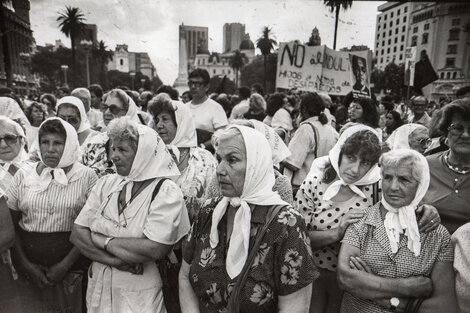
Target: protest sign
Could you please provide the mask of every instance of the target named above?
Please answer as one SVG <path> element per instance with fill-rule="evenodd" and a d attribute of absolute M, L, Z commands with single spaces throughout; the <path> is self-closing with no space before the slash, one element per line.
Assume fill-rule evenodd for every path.
<path fill-rule="evenodd" d="M 409 86 L 413 86 L 414 84 L 415 69 L 416 55 L 416 47 L 407 47 L 405 51 L 405 85 Z"/>

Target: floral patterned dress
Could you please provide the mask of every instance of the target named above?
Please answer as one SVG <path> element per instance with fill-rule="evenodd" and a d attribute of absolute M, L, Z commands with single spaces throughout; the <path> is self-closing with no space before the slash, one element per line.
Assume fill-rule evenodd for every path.
<path fill-rule="evenodd" d="M 115 165 L 110 159 L 108 155 L 109 143 L 109 138 L 105 132 L 94 135 L 89 141 L 87 145 L 84 148 L 82 156 L 82 164 L 91 168 L 94 169 L 99 178 L 107 175 L 116 173 Z"/>
<path fill-rule="evenodd" d="M 311 284 L 319 275 L 313 263 L 309 237 L 306 232 L 305 224 L 299 213 L 290 207 L 284 207 L 273 221 L 265 234 L 251 268 L 245 285 L 242 289 L 240 295 L 240 311 L 245 312 L 276 312 L 278 304 L 278 296 L 283 296 L 291 294 Z M 232 290 L 238 277 L 231 280 L 226 271 L 226 253 L 228 249 L 227 238 L 227 220 L 225 215 L 218 226 L 220 242 L 215 249 L 211 248 L 209 240 L 213 212 L 221 197 L 207 201 L 200 211 L 185 242 L 183 255 L 186 262 L 191 265 L 189 274 L 189 278 L 193 289 L 199 301 L 200 312 L 221 312 L 225 310 Z M 252 213 L 251 220 L 250 248 L 254 243 L 257 232 L 266 222 L 269 206 L 256 206 Z"/>

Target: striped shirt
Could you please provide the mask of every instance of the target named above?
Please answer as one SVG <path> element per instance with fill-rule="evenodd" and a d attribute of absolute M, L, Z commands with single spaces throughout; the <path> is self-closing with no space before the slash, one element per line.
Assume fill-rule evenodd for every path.
<path fill-rule="evenodd" d="M 93 170 L 77 162 L 73 166 L 66 175 L 68 179 L 68 186 L 59 185 L 54 179 L 45 191 L 34 191 L 24 183 L 28 180 L 35 179 L 39 176 L 36 171 L 37 165 L 19 170 L 13 178 L 10 188 L 6 191 L 7 203 L 10 209 L 21 212 L 22 216 L 18 225 L 24 230 L 30 232 L 52 233 L 53 232 L 70 232 L 75 219 L 78 216 L 98 178 Z"/>

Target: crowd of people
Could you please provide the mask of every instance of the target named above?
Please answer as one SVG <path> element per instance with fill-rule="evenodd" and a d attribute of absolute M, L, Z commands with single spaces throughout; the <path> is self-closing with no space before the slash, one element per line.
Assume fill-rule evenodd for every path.
<path fill-rule="evenodd" d="M 0 312 L 24 313 L 66 313 L 288 312 L 334 313 L 339 312 L 470 312 L 470 85 L 459 89 L 453 101 L 430 102 L 420 94 L 398 104 L 387 94 L 379 100 L 353 92 L 343 97 L 314 92 L 282 90 L 266 95 L 260 84 L 239 88 L 235 94 L 208 94 L 210 77 L 206 70 L 196 69 L 188 76 L 188 90 L 180 95 L 172 86 L 162 85 L 154 92 L 120 87 L 105 91 L 97 84 L 84 88 L 58 88 L 56 94 L 45 93 L 36 99 L 21 99 L 7 88 L 0 88 Z"/>

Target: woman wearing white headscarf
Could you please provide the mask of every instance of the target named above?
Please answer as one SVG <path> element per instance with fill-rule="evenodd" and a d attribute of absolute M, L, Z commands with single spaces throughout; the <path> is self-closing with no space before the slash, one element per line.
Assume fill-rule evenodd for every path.
<path fill-rule="evenodd" d="M 422 153 L 430 146 L 432 141 L 429 136 L 429 130 L 424 126 L 419 124 L 411 123 L 399 127 L 389 137 L 386 142 L 390 149 L 394 150 L 397 149 L 412 149 Z"/>
<path fill-rule="evenodd" d="M 117 174 L 107 175 L 98 181 L 79 216 L 77 217 L 71 239 L 84 255 L 93 260 L 88 276 L 87 305 L 88 312 L 112 312 L 116 313 L 125 312 L 147 313 L 166 312 L 163 300 L 161 277 L 155 260 L 163 259 L 170 251 L 174 244 L 187 234 L 190 227 L 182 192 L 171 179 L 181 175 L 175 163 L 158 134 L 149 127 L 135 123 L 128 118 L 119 118 L 108 125 L 107 132 L 112 141 L 112 158 L 117 170 Z"/>
<path fill-rule="evenodd" d="M 212 199 L 201 210 L 184 245 L 183 262 L 180 273 L 180 299 L 182 312 L 214 312 L 226 309 L 230 312 L 235 312 L 230 304 L 238 304 L 242 312 L 307 312 L 309 304 L 312 283 L 317 276 L 311 257 L 308 237 L 305 232 L 305 226 L 299 214 L 294 210 L 273 191 L 274 179 L 271 150 L 267 141 L 261 133 L 249 127 L 233 125 L 227 129 L 216 133 L 213 139 L 219 164 L 217 168 L 217 175 L 223 197 Z"/>
<path fill-rule="evenodd" d="M 188 105 L 181 102 L 172 100 L 168 94 L 164 93 L 160 93 L 151 100 L 148 105 L 148 112 L 153 116 L 153 127 L 158 133 L 172 154 L 176 162 L 181 175 L 177 178 L 176 183 L 181 189 L 185 197 L 185 201 L 191 220 L 195 217 L 203 203 L 208 199 L 219 196 L 220 192 L 215 184 L 209 184 L 215 175 L 217 161 L 210 152 L 205 149 L 197 147 L 197 141 L 196 130 L 190 109 Z"/>
<path fill-rule="evenodd" d="M 383 200 L 367 209 L 363 218 L 358 222 L 349 226 L 343 239 L 339 257 L 338 280 L 345 292 L 342 303 L 341 312 L 384 312 L 395 311 L 422 312 L 455 312 L 454 274 L 452 265 L 453 259 L 453 249 L 449 232 L 441 225 L 427 233 L 422 233 L 418 227 L 416 211 L 429 186 L 430 176 L 427 161 L 420 153 L 409 149 L 397 149 L 384 154 L 380 160 L 383 194 Z"/>
<path fill-rule="evenodd" d="M 12 181 L 10 187 L 6 192 L 7 201 L 17 233 L 15 245 L 12 251 L 13 260 L 16 268 L 21 274 L 17 283 L 13 285 L 11 290 L 17 290 L 18 301 L 11 301 L 12 308 L 1 307 L 8 312 L 42 312 L 61 311 L 80 312 L 81 304 L 81 275 L 79 263 L 80 253 L 69 241 L 73 222 L 85 203 L 86 199 L 97 179 L 94 171 L 78 163 L 78 139 L 75 129 L 68 123 L 58 118 L 49 118 L 41 124 L 38 135 L 41 161 L 36 163 L 31 167 L 24 167 L 17 172 Z M 21 310 L 16 307 L 21 304 Z"/>
<path fill-rule="evenodd" d="M 103 120 L 106 127 L 102 131 L 104 132 L 91 137 L 87 145 L 83 148 L 82 163 L 87 166 L 93 168 L 100 177 L 110 174 L 116 173 L 116 169 L 111 159 L 110 152 L 111 143 L 106 132 L 107 125 L 115 118 L 126 116 L 136 123 L 140 124 L 140 121 L 137 115 L 138 109 L 135 103 L 123 90 L 117 89 L 113 89 L 104 95 L 103 103 L 101 105 L 100 109 L 103 113 Z"/>
<path fill-rule="evenodd" d="M 77 131 L 79 143 L 81 149 L 85 148 L 88 143 L 93 135 L 97 134 L 99 133 L 91 129 L 89 120 L 84 107 L 82 100 L 76 97 L 72 96 L 67 96 L 58 100 L 56 107 L 57 117 L 61 118 L 66 121 L 70 123 L 75 129 Z"/>

